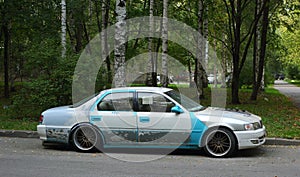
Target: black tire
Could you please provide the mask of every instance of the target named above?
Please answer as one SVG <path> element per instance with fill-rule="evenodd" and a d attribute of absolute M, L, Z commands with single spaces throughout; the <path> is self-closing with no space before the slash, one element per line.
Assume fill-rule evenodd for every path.
<path fill-rule="evenodd" d="M 71 141 L 73 146 L 76 151 L 87 152 L 91 152 L 97 150 L 99 150 L 100 152 L 102 145 L 102 140 L 98 130 L 94 127 L 90 125 L 81 125 L 74 130 L 71 137 Z"/>
<path fill-rule="evenodd" d="M 204 149 L 206 153 L 210 156 L 215 157 L 228 157 L 230 156 L 236 151 L 237 147 L 237 142 L 235 137 L 233 133 L 229 130 L 225 128 L 221 128 L 217 129 L 218 128 L 215 128 L 208 130 L 205 134 L 203 141 Z"/>

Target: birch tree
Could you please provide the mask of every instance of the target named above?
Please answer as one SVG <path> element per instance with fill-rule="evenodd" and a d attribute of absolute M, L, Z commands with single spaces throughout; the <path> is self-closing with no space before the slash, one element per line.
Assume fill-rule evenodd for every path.
<path fill-rule="evenodd" d="M 162 31 L 162 73 L 160 77 L 162 86 L 165 87 L 169 86 L 168 85 L 168 54 L 167 56 L 168 50 L 168 0 L 163 0 L 163 14 Z"/>
<path fill-rule="evenodd" d="M 114 62 L 114 68 L 115 72 L 114 79 L 114 86 L 117 87 L 124 87 L 126 86 L 125 77 L 125 55 L 126 49 L 125 45 L 126 41 L 126 20 L 125 22 L 126 16 L 126 0 L 116 0 L 116 10 L 117 18 L 116 16 L 117 21 L 115 29 L 115 37 Z"/>
<path fill-rule="evenodd" d="M 153 41 L 151 36 L 153 36 L 153 10 L 154 0 L 149 0 L 149 36 L 150 36 L 148 40 L 148 46 L 149 58 L 147 68 L 148 69 L 146 81 L 146 85 L 151 86 L 157 86 L 156 77 L 157 74 L 155 73 L 157 72 L 156 67 L 156 62 L 153 55 Z"/>
<path fill-rule="evenodd" d="M 63 0 L 61 2 L 61 38 L 62 52 L 61 54 L 62 58 L 65 58 L 66 52 L 66 18 L 67 20 L 66 15 L 66 2 L 67 1 Z"/>

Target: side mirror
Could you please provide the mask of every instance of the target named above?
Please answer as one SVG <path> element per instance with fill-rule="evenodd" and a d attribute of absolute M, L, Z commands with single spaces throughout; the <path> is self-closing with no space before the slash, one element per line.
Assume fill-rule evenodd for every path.
<path fill-rule="evenodd" d="M 175 106 L 171 108 L 171 112 L 173 112 L 177 114 L 183 113 L 184 112 L 179 106 Z"/>

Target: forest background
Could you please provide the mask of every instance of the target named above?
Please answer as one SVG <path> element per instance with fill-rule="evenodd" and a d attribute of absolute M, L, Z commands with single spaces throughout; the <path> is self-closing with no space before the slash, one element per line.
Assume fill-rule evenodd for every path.
<path fill-rule="evenodd" d="M 228 104 L 234 107 L 242 107 L 247 101 L 256 104 L 261 104 L 259 99 L 265 92 L 268 85 L 272 85 L 276 75 L 282 75 L 291 80 L 300 80 L 300 41 L 300 24 L 299 20 L 300 0 L 171 0 L 51 0 L 47 1 L 37 0 L 0 0 L 0 63 L 0 95 L 2 106 L 1 117 L 8 119 L 35 120 L 43 110 L 56 106 L 72 104 L 72 84 L 75 66 L 82 52 L 93 38 L 111 25 L 123 23 L 127 19 L 146 16 L 150 18 L 154 16 L 174 19 L 184 23 L 198 31 L 204 37 L 205 41 L 199 44 L 199 55 L 195 57 L 179 45 L 168 40 L 163 19 L 160 30 L 161 38 L 142 38 L 124 42 L 125 36 L 117 36 L 115 50 L 104 58 L 105 65 L 99 69 L 95 92 L 117 85 L 116 80 L 121 86 L 125 86 L 123 81 L 114 78 L 119 67 L 136 55 L 147 52 L 163 53 L 160 60 L 157 56 L 149 56 L 149 60 L 157 65 L 168 66 L 162 62 L 168 63 L 167 55 L 174 57 L 186 67 L 187 75 L 171 75 L 166 68 L 162 69 L 162 73 L 157 73 L 150 66 L 149 73 L 145 73 L 145 79 L 139 85 L 175 87 L 168 78 L 188 82 L 182 87 L 194 87 L 198 89 L 198 97 L 209 106 L 210 88 L 227 86 L 228 92 Z M 206 60 L 209 45 L 214 50 L 224 73 L 206 73 L 200 63 Z M 223 75 L 224 79 L 211 82 L 206 78 L 212 75 L 215 79 L 219 75 Z M 122 25 L 116 25 L 116 31 L 122 32 Z M 104 43 L 107 36 L 102 34 L 101 38 Z M 157 75 L 162 76 L 159 83 Z M 300 125 L 296 124 L 295 129 Z"/>

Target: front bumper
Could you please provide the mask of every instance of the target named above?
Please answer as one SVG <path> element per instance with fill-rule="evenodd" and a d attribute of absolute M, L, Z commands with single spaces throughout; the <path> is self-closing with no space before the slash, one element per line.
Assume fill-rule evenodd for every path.
<path fill-rule="evenodd" d="M 264 144 L 266 140 L 265 141 L 266 132 L 265 127 L 264 125 L 261 129 L 250 131 L 236 131 L 234 132 L 237 138 L 238 142 L 238 149 L 245 149 L 252 148 L 260 146 Z"/>
<path fill-rule="evenodd" d="M 46 130 L 46 126 L 44 125 L 38 125 L 37 127 L 37 131 L 39 135 L 41 140 L 46 141 L 47 139 Z"/>

